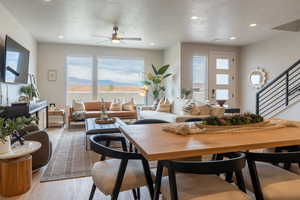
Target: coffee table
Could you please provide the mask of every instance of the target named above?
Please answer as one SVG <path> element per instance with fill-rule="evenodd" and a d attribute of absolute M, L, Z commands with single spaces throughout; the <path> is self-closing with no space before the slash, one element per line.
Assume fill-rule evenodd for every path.
<path fill-rule="evenodd" d="M 96 118 L 89 118 L 85 120 L 86 135 L 85 142 L 86 150 L 88 150 L 88 142 L 89 136 L 93 135 L 102 134 L 109 134 L 120 133 L 120 131 L 119 127 L 123 125 L 126 125 L 123 121 L 118 118 L 114 118 L 116 119 L 115 123 L 111 124 L 97 124 L 95 121 Z"/>

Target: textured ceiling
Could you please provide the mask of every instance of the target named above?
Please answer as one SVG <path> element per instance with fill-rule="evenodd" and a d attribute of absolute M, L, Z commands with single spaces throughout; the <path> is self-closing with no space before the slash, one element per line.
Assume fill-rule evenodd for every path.
<path fill-rule="evenodd" d="M 50 3 L 43 0 L 0 0 L 1 3 L 40 41 L 96 45 L 120 46 L 140 48 L 164 48 L 179 41 L 192 42 L 203 42 L 234 45 L 245 45 L 280 33 L 280 31 L 272 30 L 272 28 L 280 25 L 300 18 L 300 0 L 52 0 Z M 131 37 L 143 37 L 143 42 L 130 42 L 118 45 L 103 41 L 105 38 L 95 38 L 94 35 L 111 35 L 113 23 L 119 25 L 122 36 Z M 256 28 L 249 28 L 250 23 L 257 23 Z M 190 16 L 199 16 L 198 20 L 190 20 Z M 58 39 L 57 35 L 64 35 L 64 39 Z M 228 40 L 232 36 L 238 37 L 236 40 Z M 149 44 L 153 42 L 155 46 Z"/>

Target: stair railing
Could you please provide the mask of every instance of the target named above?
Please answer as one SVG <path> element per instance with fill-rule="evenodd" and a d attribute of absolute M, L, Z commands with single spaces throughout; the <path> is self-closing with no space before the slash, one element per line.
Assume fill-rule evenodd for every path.
<path fill-rule="evenodd" d="M 256 113 L 265 116 L 269 116 L 274 113 L 279 111 L 279 110 L 283 109 L 296 99 L 300 94 L 300 59 L 286 70 L 257 92 L 256 97 Z"/>

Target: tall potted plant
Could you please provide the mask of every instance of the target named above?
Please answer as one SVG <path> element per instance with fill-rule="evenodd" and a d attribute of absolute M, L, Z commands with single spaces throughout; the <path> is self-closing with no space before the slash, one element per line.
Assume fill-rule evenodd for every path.
<path fill-rule="evenodd" d="M 169 73 L 167 73 L 168 68 L 169 70 L 170 65 L 166 65 L 159 67 L 155 67 L 153 64 L 152 67 L 153 72 L 149 72 L 147 75 L 147 79 L 149 79 L 144 82 L 144 84 L 149 86 L 151 87 L 152 95 L 155 101 L 159 100 L 160 97 L 165 95 L 165 89 L 166 89 L 164 85 L 164 79 L 165 79 L 173 74 Z"/>
<path fill-rule="evenodd" d="M 26 125 L 31 123 L 36 118 L 17 117 L 19 118 L 13 119 L 0 118 L 0 154 L 9 152 L 11 149 L 11 143 L 10 136 L 14 134 L 16 134 Z"/>

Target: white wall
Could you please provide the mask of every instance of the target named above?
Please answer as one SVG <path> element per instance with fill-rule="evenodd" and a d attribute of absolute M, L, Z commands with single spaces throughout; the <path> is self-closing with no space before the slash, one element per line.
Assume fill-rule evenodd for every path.
<path fill-rule="evenodd" d="M 257 67 L 263 68 L 267 73 L 267 81 L 269 82 L 294 63 L 300 58 L 300 33 L 294 33 L 284 32 L 278 36 L 246 46 L 241 49 L 241 66 L 239 74 L 240 78 L 240 95 L 241 107 L 243 111 L 255 112 L 255 95 L 257 91 L 250 86 L 249 79 L 249 75 L 251 71 Z"/>
<path fill-rule="evenodd" d="M 20 24 L 16 20 L 7 10 L 7 9 L 0 4 L 0 50 L 3 51 L 4 43 L 5 39 L 5 35 L 8 35 L 26 48 L 30 51 L 30 55 L 29 72 L 34 74 L 36 73 L 37 59 L 37 45 L 36 41 L 32 36 L 30 32 L 28 31 Z M 19 94 L 19 89 L 20 85 L 8 84 L 8 89 L 9 103 L 14 102 L 18 100 Z M 3 104 L 7 103 L 6 100 L 6 88 L 5 84 L 1 83 L 1 89 L 3 97 L 2 98 L 2 102 Z"/>
<path fill-rule="evenodd" d="M 96 56 L 105 56 L 128 57 L 140 57 L 144 58 L 145 64 L 145 72 L 151 71 L 151 64 L 158 65 L 163 65 L 163 52 L 160 50 L 149 50 L 135 49 L 123 48 L 103 47 L 76 45 L 66 44 L 44 43 L 38 43 L 38 84 L 42 98 L 55 103 L 60 107 L 65 107 L 66 99 L 66 72 L 65 68 L 66 62 L 66 57 L 69 55 L 81 56 L 85 55 Z M 48 70 L 57 70 L 58 77 L 56 82 L 48 81 Z"/>
<path fill-rule="evenodd" d="M 174 100 L 178 97 L 180 97 L 181 83 L 181 45 L 182 44 L 178 43 L 172 46 L 171 46 L 164 50 L 164 64 L 170 64 L 169 72 L 173 74 L 171 77 L 167 78 L 166 83 L 165 81 L 166 87 L 166 97 L 171 100 L 173 101 Z"/>

